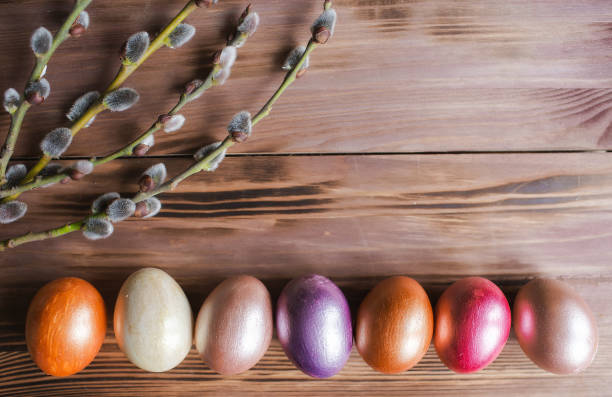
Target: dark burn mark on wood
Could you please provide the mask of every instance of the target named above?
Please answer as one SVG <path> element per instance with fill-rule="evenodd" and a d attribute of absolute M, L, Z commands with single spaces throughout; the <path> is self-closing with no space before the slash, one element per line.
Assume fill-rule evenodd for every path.
<path fill-rule="evenodd" d="M 264 215 L 288 215 L 301 214 L 320 213 L 329 211 L 328 209 L 320 208 L 309 208 L 305 209 L 274 210 L 247 211 L 245 210 L 235 211 L 203 212 L 167 212 L 163 213 L 163 216 L 169 218 L 197 218 L 195 217 L 206 218 L 234 217 L 236 216 L 250 216 L 252 217 Z"/>
<path fill-rule="evenodd" d="M 385 32 L 399 32 L 408 30 L 410 26 L 410 20 L 413 15 L 411 5 L 418 2 L 414 0 L 369 0 L 347 1 L 336 1 L 336 6 L 342 8 L 348 7 L 353 8 L 354 13 L 358 19 L 368 21 L 378 21 L 383 22 L 374 26 L 380 31 Z"/>
<path fill-rule="evenodd" d="M 338 185 L 339 181 L 327 181 L 315 184 L 277 188 L 252 189 L 208 192 L 175 192 L 163 194 L 158 197 L 162 200 L 169 199 L 174 201 L 211 202 L 261 198 L 264 197 L 280 197 L 305 196 L 323 194 L 325 191 L 325 187 L 333 187 Z"/>
<path fill-rule="evenodd" d="M 252 201 L 226 202 L 214 204 L 181 203 L 169 203 L 164 206 L 164 209 L 172 210 L 189 211 L 195 210 L 199 211 L 214 210 L 246 209 L 251 208 L 278 207 L 299 207 L 329 204 L 335 201 L 331 199 L 304 199 L 302 200 L 270 201 L 269 200 L 261 201 Z"/>

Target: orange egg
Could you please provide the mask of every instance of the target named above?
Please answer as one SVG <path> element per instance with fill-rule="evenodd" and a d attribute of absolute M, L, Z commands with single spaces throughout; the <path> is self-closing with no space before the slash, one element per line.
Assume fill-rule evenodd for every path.
<path fill-rule="evenodd" d="M 356 346 L 361 356 L 371 367 L 380 372 L 392 374 L 405 371 L 417 364 L 426 352 L 431 342 L 433 331 L 433 313 L 431 304 L 427 294 L 418 282 L 409 277 L 397 276 L 383 280 L 371 290 L 359 307 L 356 329 Z"/>
<path fill-rule="evenodd" d="M 66 376 L 78 372 L 91 363 L 100 349 L 104 339 L 106 330 L 106 318 L 104 302 L 99 292 L 87 281 L 77 278 L 62 278 L 48 283 L 39 290 L 33 299 L 28 310 L 26 322 L 26 342 L 32 358 L 42 371 L 50 375 L 59 376 Z"/>

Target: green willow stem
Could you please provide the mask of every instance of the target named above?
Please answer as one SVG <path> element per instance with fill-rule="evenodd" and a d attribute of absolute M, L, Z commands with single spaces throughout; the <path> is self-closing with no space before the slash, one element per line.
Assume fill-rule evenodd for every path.
<path fill-rule="evenodd" d="M 147 50 L 138 62 L 127 65 L 123 64 L 120 69 L 117 75 L 97 101 L 77 120 L 73 124 L 70 129 L 73 137 L 95 116 L 106 109 L 103 104 L 103 100 L 105 95 L 122 85 L 125 81 L 147 58 L 160 48 L 165 45 L 165 41 L 172 32 L 190 13 L 197 9 L 196 0 L 190 0 L 186 5 L 164 28 L 150 44 Z M 42 170 L 53 158 L 43 155 L 36 165 L 31 169 L 21 182 L 21 184 L 26 184 L 33 181 Z M 16 194 L 5 199 L 4 201 L 15 199 L 20 194 Z"/>
<path fill-rule="evenodd" d="M 70 177 L 69 172 L 64 172 L 45 177 L 38 176 L 30 182 L 0 191 L 0 198 L 0 202 L 9 200 L 13 197 L 24 192 L 36 189 L 49 184 L 57 183 L 65 179 Z M 93 158 L 91 161 L 94 167 L 105 164 L 120 157 L 132 155 L 134 148 L 164 126 L 157 120 L 152 126 L 137 138 L 122 148 L 102 158 Z M 198 98 L 207 90 L 217 84 L 214 79 L 215 74 L 220 70 L 219 65 L 214 65 L 203 84 L 199 87 L 189 94 L 183 93 L 176 104 L 167 114 L 171 116 L 176 114 L 187 104 Z M 248 38 L 236 31 L 235 38 L 227 46 L 233 45 L 239 41 L 243 42 Z"/>
<path fill-rule="evenodd" d="M 311 39 L 308 44 L 302 56 L 298 62 L 295 66 L 286 76 L 283 82 L 274 94 L 266 103 L 262 108 L 252 119 L 252 126 L 256 125 L 259 121 L 268 115 L 272 109 L 272 106 L 282 94 L 288 86 L 292 84 L 295 81 L 297 73 L 299 72 L 306 59 L 313 50 L 317 47 L 318 43 L 317 43 Z"/>
<path fill-rule="evenodd" d="M 203 170 L 208 170 L 211 161 L 223 152 L 235 144 L 235 143 L 228 135 L 217 149 L 192 165 L 184 171 L 149 192 L 137 194 L 132 200 L 138 202 L 161 193 L 173 190 L 186 178 Z M 290 85 L 296 80 L 296 76 L 309 54 L 317 47 L 317 43 L 311 39 L 299 61 L 290 72 L 288 72 L 282 83 L 272 96 L 252 119 L 252 128 L 272 111 L 272 106 Z"/>
<path fill-rule="evenodd" d="M 36 62 L 27 83 L 38 81 L 41 77 L 43 70 L 56 50 L 70 35 L 69 33 L 70 29 L 80 14 L 93 0 L 81 0 L 76 3 L 71 13 L 66 19 L 64 23 L 54 37 L 50 48 L 48 52 L 42 56 L 36 58 Z M 22 94 L 20 104 L 17 110 L 11 116 L 11 124 L 2 152 L 0 160 L 0 186 L 5 183 L 5 176 L 9 161 L 12 156 L 24 118 L 31 105 Z"/>
<path fill-rule="evenodd" d="M 137 203 L 162 193 L 174 190 L 181 182 L 191 176 L 204 170 L 208 170 L 211 163 L 214 159 L 236 143 L 228 135 L 218 148 L 208 154 L 203 158 L 195 162 L 184 171 L 148 192 L 142 192 L 135 195 L 132 200 Z M 84 219 L 58 228 L 38 233 L 29 233 L 25 235 L 10 239 L 0 242 L 0 251 L 30 242 L 43 240 L 62 236 L 82 229 L 88 217 Z M 285 77 L 282 83 L 272 96 L 252 119 L 252 127 L 260 121 L 270 113 L 272 106 L 282 94 L 295 80 L 298 72 L 308 56 L 318 44 L 310 40 L 305 51 L 300 59 L 294 67 Z M 107 216 L 103 213 L 97 213 L 90 216 L 92 217 L 103 218 Z"/>
<path fill-rule="evenodd" d="M 141 58 L 136 62 L 128 65 L 123 64 L 113 82 L 111 83 L 102 96 L 116 89 L 143 63 L 155 52 L 166 44 L 166 39 L 185 18 L 198 7 L 195 0 L 190 0 L 185 6 L 177 15 L 156 37 L 150 44 L 148 48 Z"/>
<path fill-rule="evenodd" d="M 133 149 L 139 144 L 163 127 L 163 124 L 157 121 L 147 130 L 137 138 L 122 148 L 104 157 L 90 159 L 95 167 L 105 164 L 120 157 L 132 155 Z M 60 182 L 66 178 L 70 177 L 69 172 L 62 172 L 57 174 L 45 177 L 39 176 L 29 183 L 12 187 L 12 188 L 0 191 L 0 199 L 9 197 L 47 185 Z M 177 103 L 167 114 L 172 115 L 176 114 L 188 103 L 194 100 L 198 97 L 205 91 L 215 85 L 213 79 L 214 74 L 219 70 L 215 66 L 208 76 L 203 85 L 199 87 L 190 94 L 183 94 Z"/>
<path fill-rule="evenodd" d="M 157 121 L 146 131 L 136 139 L 121 149 L 109 155 L 99 159 L 95 159 L 91 162 L 96 166 L 101 165 L 123 156 L 128 156 L 132 155 L 133 150 L 137 145 L 141 143 L 160 129 L 163 128 L 163 123 Z M 182 94 L 178 102 L 167 114 L 171 116 L 176 114 L 188 103 L 194 100 L 205 91 L 214 85 L 213 76 L 218 70 L 215 66 L 209 74 L 204 84 L 190 94 L 188 95 Z"/>

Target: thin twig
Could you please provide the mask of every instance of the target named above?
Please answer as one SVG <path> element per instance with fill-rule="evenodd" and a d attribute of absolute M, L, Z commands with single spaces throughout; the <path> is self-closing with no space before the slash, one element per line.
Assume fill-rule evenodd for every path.
<path fill-rule="evenodd" d="M 18 185 L 11 188 L 0 191 L 0 199 L 13 196 L 48 185 L 60 182 L 65 179 L 70 177 L 70 172 L 67 170 L 57 174 L 44 177 L 40 176 L 25 184 Z M 134 148 L 163 127 L 163 123 L 157 120 L 151 127 L 130 143 L 118 150 L 102 158 L 93 158 L 91 161 L 94 167 L 105 164 L 120 157 L 132 155 Z M 190 93 L 183 93 L 176 104 L 167 114 L 171 116 L 176 114 L 187 104 L 197 99 L 208 89 L 217 84 L 213 78 L 219 70 L 219 66 L 215 64 L 202 84 Z M 233 39 L 226 46 L 232 46 L 238 41 L 243 42 L 247 39 L 238 32 L 236 32 Z"/>
<path fill-rule="evenodd" d="M 144 192 L 136 194 L 132 200 L 137 203 L 164 192 L 170 191 L 177 187 L 177 185 L 190 176 L 204 170 L 208 169 L 212 161 L 219 155 L 236 143 L 228 136 L 224 140 L 220 146 L 192 165 L 182 172 L 149 192 Z M 82 229 L 87 218 L 92 217 L 105 218 L 107 214 L 101 213 L 97 213 L 87 217 L 82 220 L 68 224 L 58 228 L 36 233 L 30 233 L 0 242 L 0 251 L 30 242 L 59 237 Z M 286 75 L 282 83 L 272 96 L 260 110 L 252 119 L 252 125 L 256 124 L 264 118 L 270 113 L 272 106 L 282 94 L 295 80 L 297 75 L 309 54 L 317 47 L 317 43 L 312 40 L 310 40 L 306 49 L 300 59 L 290 72 Z"/>
<path fill-rule="evenodd" d="M 186 5 L 157 36 L 151 43 L 142 58 L 130 65 L 122 65 L 117 75 L 97 101 L 78 119 L 72 125 L 70 129 L 73 137 L 95 116 L 99 113 L 106 109 L 103 104 L 104 95 L 119 87 L 147 58 L 164 45 L 165 41 L 172 31 L 192 12 L 197 9 L 196 0 L 190 0 Z M 20 184 L 26 184 L 33 181 L 42 170 L 52 159 L 49 155 L 43 155 L 36 165 L 31 168 Z M 5 198 L 4 202 L 14 199 L 20 195 L 18 194 Z"/>
<path fill-rule="evenodd" d="M 93 0 L 80 0 L 75 5 L 71 13 L 54 37 L 49 51 L 42 56 L 36 58 L 36 62 L 27 83 L 38 81 L 41 77 L 43 71 L 56 50 L 70 35 L 70 29 L 81 13 Z M 31 105 L 22 94 L 19 107 L 11 116 L 11 123 L 9 131 L 2 150 L 2 154 L 0 160 L 0 186 L 5 183 L 5 175 L 8 164 L 13 153 L 24 118 Z"/>

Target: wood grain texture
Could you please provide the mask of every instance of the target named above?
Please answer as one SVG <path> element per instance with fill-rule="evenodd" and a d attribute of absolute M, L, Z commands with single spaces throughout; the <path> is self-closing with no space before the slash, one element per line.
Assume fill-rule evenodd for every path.
<path fill-rule="evenodd" d="M 479 395 L 523 393 L 507 387 L 519 381 L 535 395 L 564 394 L 598 395 L 609 381 L 612 314 L 606 298 L 612 283 L 610 213 L 612 169 L 609 153 L 553 154 L 528 154 L 337 156 L 230 156 L 215 173 L 198 175 L 163 197 L 164 207 L 159 216 L 147 221 L 129 220 L 119 224 L 113 237 L 93 244 L 76 233 L 64 238 L 19 247 L 2 254 L 3 276 L 0 280 L 1 348 L 4 352 L 0 378 L 7 382 L 8 389 L 59 395 L 102 392 L 124 394 L 132 388 L 167 393 L 237 393 L 247 390 L 262 394 L 371 394 L 374 389 L 387 395 L 467 392 Z M 465 377 L 453 374 L 442 366 L 431 348 L 423 363 L 404 375 L 387 377 L 370 370 L 354 351 L 345 371 L 328 381 L 313 381 L 296 371 L 284 357 L 277 342 L 256 369 L 244 375 L 225 379 L 207 370 L 193 352 L 182 366 L 168 374 L 154 375 L 141 372 L 127 362 L 110 336 L 95 364 L 84 373 L 65 380 L 48 379 L 35 369 L 24 353 L 22 320 L 30 298 L 45 281 L 67 275 L 86 278 L 100 289 L 111 311 L 122 280 L 135 269 L 148 265 L 166 268 L 183 286 L 195 311 L 216 284 L 229 275 L 248 273 L 263 279 L 275 298 L 289 278 L 316 271 L 337 281 L 349 298 L 354 313 L 363 296 L 379 279 L 394 274 L 407 274 L 424 283 L 433 301 L 449 282 L 468 275 L 484 275 L 499 283 L 509 296 L 531 276 L 566 277 L 591 304 L 600 325 L 601 347 L 594 366 L 577 377 L 552 377 L 530 363 L 513 339 L 498 361 L 483 373 Z M 158 159 L 129 160 L 110 163 L 82 182 L 49 188 L 24 197 L 33 209 L 22 221 L 0 231 L 1 236 L 56 225 L 86 214 L 89 203 L 98 194 L 113 190 L 126 194 L 133 191 L 138 174 Z M 167 159 L 170 174 L 188 165 L 188 159 Z"/>
<path fill-rule="evenodd" d="M 612 9 L 605 0 L 588 0 L 577 3 L 544 0 L 511 2 L 478 0 L 466 1 L 343 0 L 335 2 L 339 15 L 337 31 L 330 43 L 313 54 L 311 71 L 285 94 L 273 111 L 274 116 L 257 127 L 257 138 L 236 149 L 245 152 L 390 152 L 597 149 L 612 149 L 612 72 L 609 67 L 612 38 Z M 259 30 L 239 52 L 239 58 L 227 85 L 212 90 L 185 110 L 188 121 L 180 134 L 164 136 L 150 154 L 192 153 L 201 143 L 221 136 L 232 115 L 241 110 L 257 111 L 284 76 L 279 67 L 289 49 L 308 40 L 308 27 L 320 8 L 320 0 L 253 1 L 263 21 Z M 94 2 L 90 8 L 92 27 L 82 38 L 68 40 L 51 60 L 48 75 L 53 93 L 45 104 L 30 111 L 16 153 L 21 156 L 38 156 L 38 142 L 51 129 L 66 123 L 62 115 L 79 95 L 91 89 L 101 90 L 110 82 L 119 64 L 117 50 L 130 33 L 144 29 L 153 33 L 180 8 L 184 1 L 125 0 L 120 2 Z M 101 115 L 92 127 L 78 136 L 67 155 L 92 155 L 90 143 L 95 141 L 97 154 L 109 153 L 148 127 L 159 114 L 168 110 L 175 102 L 182 84 L 209 71 L 211 54 L 220 47 L 245 2 L 228 0 L 209 10 L 198 10 L 187 20 L 198 28 L 195 39 L 179 50 L 161 49 L 125 83 L 143 94 L 140 103 L 128 112 Z M 0 2 L 0 88 L 21 87 L 33 62 L 28 45 L 29 34 L 42 23 L 55 31 L 72 2 L 30 0 Z M 0 116 L 0 138 L 6 133 L 9 117 Z"/>
<path fill-rule="evenodd" d="M 131 219 L 120 224 L 111 238 L 93 244 L 77 233 L 60 239 L 21 246 L 0 255 L 0 395 L 294 395 L 603 396 L 612 387 L 612 309 L 608 303 L 612 280 L 612 153 L 490 153 L 442 154 L 446 152 L 612 150 L 612 70 L 609 66 L 612 37 L 612 9 L 608 1 L 498 0 L 335 0 L 339 21 L 334 39 L 313 54 L 311 70 L 287 91 L 247 144 L 240 145 L 216 173 L 194 176 L 172 193 L 161 196 L 165 207 L 157 217 L 146 221 Z M 453 374 L 442 365 L 432 347 L 417 367 L 401 375 L 382 375 L 371 370 L 354 350 L 345 370 L 329 380 L 312 380 L 297 370 L 285 357 L 276 339 L 262 361 L 250 372 L 225 379 L 206 368 L 193 349 L 184 364 L 166 374 L 149 374 L 131 365 L 117 347 L 110 327 L 100 356 L 81 374 L 61 379 L 44 376 L 28 357 L 24 340 L 25 311 L 36 290 L 49 281 L 64 276 L 83 277 L 100 289 L 110 314 L 122 281 L 142 266 L 158 266 L 169 272 L 184 287 L 195 313 L 212 288 L 228 276 L 245 273 L 261 278 L 275 299 L 288 279 L 311 272 L 323 273 L 337 282 L 349 299 L 353 315 L 364 296 L 382 278 L 401 273 L 422 282 L 434 304 L 443 289 L 458 278 L 476 274 L 497 282 L 510 299 L 529 278 L 540 276 L 563 277 L 588 301 L 600 325 L 600 349 L 590 369 L 576 376 L 554 376 L 539 369 L 526 358 L 513 336 L 493 365 L 471 376 Z M 25 218 L 9 226 L 0 226 L 0 238 L 60 225 L 85 215 L 93 198 L 109 190 L 131 195 L 141 172 L 155 162 L 165 161 L 171 175 L 185 168 L 194 150 L 223 136 L 230 117 L 241 110 L 257 111 L 284 76 L 278 68 L 289 49 L 308 40 L 308 27 L 320 9 L 320 0 L 255 0 L 253 6 L 263 19 L 259 31 L 241 51 L 229 82 L 186 107 L 187 125 L 175 135 L 161 135 L 150 154 L 161 158 L 123 159 L 102 166 L 84 180 L 22 195 L 31 209 Z M 38 156 L 38 142 L 50 129 L 66 123 L 62 115 L 75 98 L 87 90 L 104 89 L 118 68 L 117 48 L 134 31 L 156 32 L 183 5 L 184 0 L 93 1 L 91 30 L 80 39 L 67 41 L 52 59 L 48 73 L 53 93 L 44 105 L 30 110 L 16 151 L 19 156 Z M 174 104 L 182 84 L 209 71 L 211 54 L 220 47 L 246 2 L 224 0 L 212 10 L 199 10 L 186 21 L 198 27 L 195 39 L 180 50 L 161 49 L 126 82 L 142 94 L 140 103 L 128 112 L 101 115 L 93 126 L 78 136 L 67 154 L 73 156 L 104 155 L 137 135 Z M 22 88 L 33 62 L 28 43 L 31 32 L 42 24 L 55 32 L 73 3 L 66 0 L 0 0 L 0 89 Z M 0 114 L 0 140 L 7 131 L 9 117 Z"/>
<path fill-rule="evenodd" d="M 77 233 L 58 239 L 21 246 L 1 254 L 12 283 L 27 282 L 47 274 L 22 272 L 25 265 L 45 268 L 57 275 L 76 258 L 83 270 L 120 268 L 124 275 L 147 263 L 182 270 L 205 265 L 207 271 L 226 276 L 250 266 L 269 275 L 288 276 L 305 271 L 320 271 L 336 277 L 347 274 L 366 276 L 394 273 L 441 275 L 496 274 L 514 275 L 537 274 L 580 275 L 606 273 L 612 260 L 610 223 L 612 196 L 612 153 L 553 154 L 341 156 L 241 156 L 228 158 L 215 173 L 200 173 L 179 186 L 175 192 L 160 195 L 164 204 L 161 214 L 150 220 L 130 219 L 118 225 L 112 238 L 92 243 Z M 31 209 L 24 219 L 0 230 L 0 239 L 31 230 L 42 230 L 85 217 L 95 196 L 112 190 L 127 195 L 136 190 L 140 173 L 160 159 L 119 160 L 106 165 L 82 181 L 48 188 L 22 196 Z M 171 176 L 189 165 L 188 159 L 164 159 Z"/>

